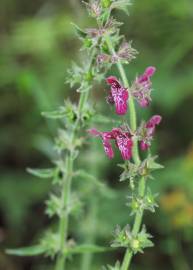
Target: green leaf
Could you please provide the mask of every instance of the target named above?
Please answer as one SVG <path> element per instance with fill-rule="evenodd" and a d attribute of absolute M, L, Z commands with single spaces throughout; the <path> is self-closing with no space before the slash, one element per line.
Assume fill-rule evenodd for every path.
<path fill-rule="evenodd" d="M 46 202 L 46 206 L 47 206 L 46 210 L 46 214 L 50 217 L 52 217 L 56 214 L 60 217 L 62 213 L 62 211 L 61 198 L 60 198 L 53 194 L 51 194 L 49 198 Z"/>
<path fill-rule="evenodd" d="M 69 83 L 71 87 L 73 87 L 78 84 L 84 84 L 82 79 L 84 74 L 84 69 L 80 66 L 73 62 L 72 65 L 72 67 L 68 70 L 68 74 L 66 82 Z"/>
<path fill-rule="evenodd" d="M 114 238 L 111 244 L 111 247 L 117 247 L 115 248 L 121 247 L 125 247 L 125 248 L 129 247 L 129 243 L 131 242 L 132 238 L 132 234 L 130 228 L 131 227 L 127 224 L 122 230 L 118 224 L 116 227 L 114 233 Z"/>
<path fill-rule="evenodd" d="M 42 178 L 51 178 L 55 176 L 56 169 L 55 168 L 43 169 L 37 169 L 27 168 L 27 172 L 37 177 Z"/>
<path fill-rule="evenodd" d="M 101 0 L 101 4 L 103 8 L 109 8 L 110 4 L 111 4 L 111 0 Z"/>
<path fill-rule="evenodd" d="M 146 161 L 147 163 L 147 168 L 153 170 L 161 169 L 165 167 L 164 166 L 160 164 L 155 161 L 158 157 L 159 156 L 152 156 L 154 157 L 149 156 Z"/>
<path fill-rule="evenodd" d="M 120 262 L 118 260 L 115 265 L 116 266 L 107 265 L 107 267 L 103 267 L 102 270 L 120 270 L 121 268 Z"/>
<path fill-rule="evenodd" d="M 54 233 L 51 231 L 46 231 L 46 232 L 42 238 L 40 244 L 41 242 L 41 246 L 43 246 L 45 250 L 45 254 L 46 256 L 50 256 L 52 258 L 59 252 L 60 248 L 60 235 L 58 233 Z"/>
<path fill-rule="evenodd" d="M 118 9 L 123 11 L 128 15 L 129 15 L 128 8 L 129 4 L 130 6 L 131 4 L 130 0 L 115 0 L 111 5 L 111 9 Z"/>
<path fill-rule="evenodd" d="M 84 179 L 84 180 L 91 181 L 91 183 L 92 183 L 97 187 L 98 187 L 101 194 L 102 195 L 108 198 L 115 198 L 115 192 L 109 187 L 104 183 L 100 182 L 96 177 L 90 174 L 83 170 L 79 170 L 75 172 L 75 176 L 78 176 Z"/>
<path fill-rule="evenodd" d="M 118 165 L 118 166 L 123 168 L 124 170 L 122 174 L 120 176 L 120 181 L 124 181 L 128 179 L 131 181 L 133 181 L 139 174 L 138 169 L 139 171 L 138 165 L 137 165 L 133 163 L 129 162 L 126 164 L 122 165 Z"/>
<path fill-rule="evenodd" d="M 92 181 L 92 182 L 100 188 L 104 188 L 104 184 L 100 182 L 97 178 L 83 170 L 78 170 L 77 172 L 76 170 L 76 175 L 85 179 L 86 180 Z"/>
<path fill-rule="evenodd" d="M 69 254 L 76 254 L 93 253 L 98 253 L 110 251 L 111 251 L 115 249 L 108 247 L 103 247 L 95 245 L 89 244 L 81 244 L 83 245 L 78 245 L 74 247 L 70 248 L 66 251 L 68 255 Z"/>
<path fill-rule="evenodd" d="M 152 241 L 150 240 L 152 237 L 148 232 L 147 234 L 146 229 L 144 225 L 143 226 L 141 232 L 138 233 L 137 237 L 132 239 L 131 246 L 132 249 L 135 255 L 138 252 L 143 253 L 143 249 L 150 247 L 153 247 L 154 245 Z"/>
<path fill-rule="evenodd" d="M 61 119 L 65 117 L 66 115 L 66 109 L 64 107 L 60 107 L 59 110 L 52 111 L 48 112 L 42 112 L 41 115 L 47 118 L 54 119 Z"/>
<path fill-rule="evenodd" d="M 158 195 L 159 194 L 153 194 L 150 188 L 147 188 L 147 192 L 144 199 L 145 200 L 144 203 L 145 208 L 143 209 L 146 209 L 154 213 L 155 212 L 155 208 L 159 206 L 158 205 L 156 202 L 156 200 L 155 200 Z"/>
<path fill-rule="evenodd" d="M 71 24 L 74 26 L 76 33 L 78 36 L 79 37 L 83 39 L 87 37 L 87 33 L 81 29 L 81 28 L 74 23 Z"/>
<path fill-rule="evenodd" d="M 35 246 L 19 248 L 15 249 L 8 249 L 7 248 L 6 253 L 10 255 L 23 256 L 35 256 L 43 254 L 46 252 L 46 248 L 41 245 L 35 245 Z"/>

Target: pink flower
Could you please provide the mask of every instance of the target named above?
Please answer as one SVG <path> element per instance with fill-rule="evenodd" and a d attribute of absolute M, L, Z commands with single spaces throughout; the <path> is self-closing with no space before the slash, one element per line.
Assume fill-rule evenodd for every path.
<path fill-rule="evenodd" d="M 138 78 L 138 82 L 141 83 L 145 83 L 145 84 L 149 83 L 150 77 L 152 77 L 156 70 L 156 68 L 152 66 L 151 66 L 147 68 L 146 69 L 143 75 L 142 75 Z M 148 87 L 148 85 L 143 85 L 146 86 Z"/>
<path fill-rule="evenodd" d="M 163 118 L 159 115 L 154 115 L 153 118 L 152 116 L 148 122 L 147 121 L 146 128 L 153 129 L 151 128 L 155 129 L 155 126 L 160 124 L 160 123 L 162 119 Z"/>
<path fill-rule="evenodd" d="M 111 159 L 114 157 L 114 154 L 112 146 L 110 142 L 110 139 L 113 139 L 111 132 L 100 132 L 95 129 L 92 129 L 88 130 L 89 133 L 94 136 L 100 136 L 102 138 L 102 142 L 103 144 L 104 150 L 107 156 Z"/>
<path fill-rule="evenodd" d="M 162 117 L 159 115 L 153 115 L 155 116 L 151 117 L 149 121 L 143 125 L 140 129 L 140 133 L 139 131 L 141 137 L 140 146 L 141 150 L 144 151 L 148 149 L 150 147 L 152 139 L 153 139 L 153 134 L 154 136 L 156 126 L 160 124 Z"/>
<path fill-rule="evenodd" d="M 123 115 L 126 114 L 128 106 L 127 104 L 129 96 L 128 91 L 127 89 L 122 86 L 119 82 L 116 77 L 112 76 L 109 76 L 106 81 L 110 86 L 111 84 L 111 91 L 107 99 L 111 104 L 115 104 L 116 109 L 116 113 L 119 115 Z"/>
<path fill-rule="evenodd" d="M 116 144 L 121 153 L 123 160 L 129 160 L 132 156 L 132 148 L 133 144 L 131 136 L 129 133 L 129 132 L 122 131 L 120 128 L 115 128 L 112 130 L 112 134 L 115 140 L 116 140 Z"/>
<path fill-rule="evenodd" d="M 140 143 L 140 147 L 142 151 L 145 151 L 151 146 L 144 141 L 141 141 Z"/>
<path fill-rule="evenodd" d="M 107 156 L 111 159 L 114 157 L 114 154 L 110 140 L 115 140 L 116 145 L 120 151 L 122 156 L 123 160 L 128 160 L 131 158 L 132 154 L 132 148 L 133 144 L 132 139 L 129 133 L 128 132 L 124 132 L 119 128 L 115 128 L 110 132 L 100 132 L 95 129 L 92 129 L 88 131 L 91 135 L 96 136 L 100 136 L 102 139 L 104 149 Z"/>
<path fill-rule="evenodd" d="M 123 160 L 129 160 L 132 156 L 132 149 L 133 143 L 131 137 L 129 137 L 125 134 L 122 133 L 120 134 L 116 137 L 116 142 L 119 149 L 121 153 Z"/>
<path fill-rule="evenodd" d="M 149 66 L 151 67 L 146 68 L 144 74 L 136 78 L 136 79 L 131 88 L 132 95 L 136 98 L 137 102 L 139 103 L 141 107 L 146 107 L 150 104 L 151 98 L 152 85 L 151 78 L 155 72 L 157 68 Z"/>

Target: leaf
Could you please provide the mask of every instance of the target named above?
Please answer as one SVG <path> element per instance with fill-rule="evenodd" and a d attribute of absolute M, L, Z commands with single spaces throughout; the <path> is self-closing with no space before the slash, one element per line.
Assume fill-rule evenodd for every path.
<path fill-rule="evenodd" d="M 77 36 L 83 39 L 87 37 L 87 33 L 84 31 L 78 26 L 74 23 L 71 23 L 74 27 L 77 35 L 79 35 Z"/>
<path fill-rule="evenodd" d="M 90 181 L 99 188 L 100 193 L 104 196 L 108 198 L 115 198 L 115 194 L 113 190 L 106 185 L 105 183 L 101 183 L 96 177 L 90 174 L 83 170 L 79 170 L 75 172 L 75 176 L 78 176 L 85 179 L 85 180 Z"/>
<path fill-rule="evenodd" d="M 129 243 L 130 243 L 132 239 L 132 235 L 131 230 L 129 225 L 128 224 L 122 229 L 118 224 L 116 227 L 114 233 L 114 238 L 111 244 L 111 247 L 123 247 L 127 248 L 129 247 Z"/>
<path fill-rule="evenodd" d="M 139 174 L 138 169 L 139 171 L 138 165 L 134 164 L 130 162 L 128 162 L 126 166 L 124 165 L 119 165 L 120 168 L 121 166 L 124 170 L 120 176 L 120 181 L 124 181 L 128 179 L 132 182 Z"/>
<path fill-rule="evenodd" d="M 111 4 L 111 0 L 101 0 L 102 9 L 103 8 L 109 8 L 110 4 Z"/>
<path fill-rule="evenodd" d="M 133 245 L 132 250 L 133 248 L 134 253 L 141 252 L 139 253 L 143 253 L 143 249 L 150 247 L 153 247 L 154 245 L 152 241 L 150 239 L 153 237 L 148 233 L 146 231 L 145 225 L 143 225 L 141 232 L 139 232 L 137 236 L 137 240 L 139 244 L 138 246 L 134 245 Z M 135 244 L 136 242 L 134 239 L 133 244 Z"/>
<path fill-rule="evenodd" d="M 41 245 L 35 245 L 35 246 L 19 248 L 15 249 L 8 249 L 7 248 L 6 253 L 10 255 L 23 256 L 35 256 L 43 254 L 46 252 L 46 248 Z"/>
<path fill-rule="evenodd" d="M 53 217 L 56 213 L 60 218 L 62 211 L 61 198 L 60 198 L 53 194 L 51 194 L 49 198 L 46 202 L 46 206 L 47 206 L 46 210 L 46 214 L 50 217 Z"/>
<path fill-rule="evenodd" d="M 69 254 L 76 254 L 93 253 L 99 253 L 108 251 L 112 251 L 115 249 L 108 247 L 103 247 L 95 245 L 89 244 L 81 244 L 83 245 L 79 245 L 72 248 L 70 248 L 66 251 L 68 255 Z"/>
<path fill-rule="evenodd" d="M 129 15 L 128 10 L 128 6 L 132 4 L 131 3 L 129 0 L 116 0 L 112 3 L 111 8 L 112 9 L 118 9 L 123 11 L 128 15 Z"/>
<path fill-rule="evenodd" d="M 119 261 L 117 261 L 115 265 L 116 266 L 107 265 L 107 268 L 105 267 L 102 268 L 102 270 L 120 270 L 121 268 L 120 269 L 121 266 Z"/>
<path fill-rule="evenodd" d="M 56 170 L 52 168 L 46 169 L 37 169 L 27 168 L 27 172 L 37 177 L 42 178 L 51 178 L 55 176 L 55 174 Z"/>
<path fill-rule="evenodd" d="M 66 82 L 70 84 L 71 87 L 73 87 L 77 84 L 83 84 L 83 80 L 82 80 L 84 72 L 84 69 L 80 66 L 79 66 L 75 63 L 73 61 L 72 66 L 68 71 L 68 74 Z"/>
<path fill-rule="evenodd" d="M 60 248 L 60 235 L 58 233 L 54 233 L 51 231 L 46 231 L 46 232 L 42 238 L 41 239 L 41 247 L 42 245 L 45 249 L 45 254 L 46 256 L 50 256 L 52 258 L 59 252 Z"/>
<path fill-rule="evenodd" d="M 47 118 L 54 119 L 61 119 L 65 117 L 66 115 L 66 109 L 64 107 L 60 107 L 59 110 L 52 111 L 48 112 L 42 112 L 41 115 Z"/>
<path fill-rule="evenodd" d="M 154 157 L 149 156 L 146 161 L 147 163 L 147 168 L 153 170 L 161 169 L 165 167 L 164 166 L 160 164 L 155 161 L 158 157 L 159 156 L 152 156 Z"/>
<path fill-rule="evenodd" d="M 104 184 L 100 182 L 97 178 L 83 170 L 78 170 L 77 172 L 76 170 L 76 175 L 81 177 L 87 180 L 91 181 L 100 188 L 104 188 Z"/>

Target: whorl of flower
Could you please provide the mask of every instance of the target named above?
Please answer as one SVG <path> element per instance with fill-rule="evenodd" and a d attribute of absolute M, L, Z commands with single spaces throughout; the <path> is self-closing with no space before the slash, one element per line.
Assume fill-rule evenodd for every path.
<path fill-rule="evenodd" d="M 101 29 L 95 28 L 89 28 L 85 30 L 85 31 L 89 38 L 91 38 L 95 39 L 100 37 L 104 35 L 106 31 L 106 29 L 104 28 L 99 28 Z"/>
<path fill-rule="evenodd" d="M 110 64 L 114 64 L 120 61 L 124 63 L 129 63 L 134 59 L 136 58 L 136 54 L 138 53 L 133 47 L 132 49 L 131 42 L 128 43 L 128 42 L 123 41 L 120 46 L 117 52 L 113 55 L 112 55 L 105 53 L 100 53 L 97 57 L 97 64 L 104 64 L 102 63 Z"/>
<path fill-rule="evenodd" d="M 111 76 L 106 79 L 106 80 L 109 85 L 111 85 L 111 90 L 109 96 L 107 97 L 107 101 L 111 104 L 115 104 L 116 109 L 116 113 L 119 115 L 123 115 L 126 114 L 128 107 L 128 102 L 129 94 L 127 89 L 122 86 L 119 82 L 116 77 L 112 76 Z"/>
<path fill-rule="evenodd" d="M 85 31 L 85 32 L 89 38 L 96 39 L 97 39 L 105 35 L 106 34 L 112 34 L 117 31 L 117 28 L 122 24 L 120 23 L 113 18 L 110 18 L 106 23 L 104 26 L 100 26 L 97 28 L 87 28 Z"/>
<path fill-rule="evenodd" d="M 99 54 L 97 57 L 97 64 L 99 65 L 104 63 L 108 63 L 111 62 L 111 56 L 107 54 L 101 53 L 103 54 Z"/>
<path fill-rule="evenodd" d="M 136 79 L 131 88 L 132 95 L 136 98 L 137 102 L 139 103 L 141 107 L 146 107 L 150 104 L 151 98 L 152 85 L 151 78 L 155 72 L 156 70 L 156 68 L 151 66 L 147 68 L 146 69 L 144 73 L 144 74 L 136 78 Z"/>
<path fill-rule="evenodd" d="M 145 151 L 146 150 L 150 147 L 151 143 L 152 138 L 153 140 L 153 134 L 154 136 L 156 126 L 159 125 L 162 119 L 163 118 L 159 115 L 154 115 L 154 116 L 150 118 L 150 120 L 146 123 L 141 126 L 143 127 L 140 127 L 140 133 L 139 131 L 141 137 L 140 146 L 141 150 Z"/>
<path fill-rule="evenodd" d="M 132 154 L 132 148 L 133 144 L 132 139 L 129 133 L 130 132 L 124 132 L 119 128 L 113 128 L 112 131 L 108 132 L 101 132 L 95 129 L 92 129 L 88 130 L 89 134 L 90 134 L 93 136 L 101 136 L 104 149 L 104 150 L 107 156 L 111 159 L 114 157 L 114 154 L 112 146 L 110 140 L 115 140 L 116 145 L 120 151 L 122 156 L 123 160 L 128 160 L 131 158 Z"/>
<path fill-rule="evenodd" d="M 98 0 L 94 1 L 91 1 L 88 3 L 84 1 L 82 2 L 85 4 L 90 15 L 91 16 L 95 18 L 98 18 L 101 14 L 101 10 L 102 12 L 101 8 L 100 1 Z"/>
<path fill-rule="evenodd" d="M 139 53 L 131 46 L 131 42 L 127 43 L 129 42 L 123 41 L 120 46 L 116 54 L 117 55 L 112 56 L 112 63 L 116 63 L 118 61 L 123 61 L 125 63 L 129 63 L 134 59 L 136 58 L 136 54 Z"/>

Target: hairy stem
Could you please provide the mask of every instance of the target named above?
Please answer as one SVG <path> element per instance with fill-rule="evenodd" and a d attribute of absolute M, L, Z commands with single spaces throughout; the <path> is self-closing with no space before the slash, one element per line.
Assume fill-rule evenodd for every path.
<path fill-rule="evenodd" d="M 69 209 L 68 209 L 70 197 L 71 189 L 72 174 L 73 164 L 73 158 L 71 153 L 66 159 L 66 174 L 63 180 L 62 193 L 61 199 L 62 207 L 62 208 L 64 212 L 60 220 L 59 228 L 60 240 L 60 252 L 58 255 L 57 261 L 56 264 L 56 270 L 63 270 L 65 267 L 66 255 L 65 257 L 64 249 L 66 244 L 67 238 L 68 223 L 69 215 Z M 63 209 L 66 208 L 65 210 Z"/>
<path fill-rule="evenodd" d="M 71 188 L 72 177 L 73 167 L 73 151 L 71 151 L 66 158 L 66 173 L 63 180 L 61 199 L 62 208 L 64 212 L 64 213 L 61 218 L 59 224 L 60 244 L 60 252 L 58 255 L 55 269 L 58 270 L 63 270 L 65 269 L 66 257 L 64 250 L 67 242 L 68 226 L 69 220 L 69 211 L 68 207 L 70 202 Z M 80 96 L 78 108 L 79 114 L 81 113 L 82 109 L 83 109 L 88 97 L 88 93 L 84 92 L 80 94 Z M 77 120 L 74 126 L 71 137 L 72 139 L 72 145 L 79 123 L 80 119 L 77 119 Z"/>
<path fill-rule="evenodd" d="M 61 199 L 62 208 L 64 212 L 59 222 L 60 247 L 60 251 L 57 258 L 55 268 L 55 270 L 63 270 L 67 268 L 65 266 L 66 262 L 66 256 L 65 252 L 64 252 L 67 241 L 68 231 L 69 215 L 69 211 L 68 207 L 70 202 L 72 176 L 74 159 L 73 156 L 74 152 L 73 150 L 67 155 L 66 160 L 66 173 L 63 180 Z M 89 89 L 88 83 L 85 83 L 85 91 L 81 92 L 78 105 L 78 117 L 76 121 L 72 130 L 71 137 L 71 141 L 72 145 L 78 129 L 79 129 L 79 125 L 81 120 L 81 114 L 88 99 L 89 93 Z M 88 66 L 88 71 L 90 70 L 94 57 L 94 52 L 92 52 L 91 55 L 91 60 Z"/>
<path fill-rule="evenodd" d="M 135 216 L 134 223 L 132 231 L 132 232 L 135 237 L 138 233 L 140 229 L 142 221 L 143 215 L 143 211 L 138 211 Z M 133 254 L 131 250 L 129 249 L 127 249 L 125 254 L 121 268 L 121 270 L 128 270 L 130 265 Z M 145 181 L 144 177 L 142 177 L 139 183 L 139 185 L 138 192 L 141 197 L 143 197 L 145 193 Z"/>
<path fill-rule="evenodd" d="M 132 96 L 130 94 L 129 99 L 129 104 L 130 122 L 130 126 L 133 132 L 134 130 L 135 132 L 137 125 L 137 119 L 134 101 Z M 135 237 L 138 233 L 140 229 L 142 221 L 143 215 L 143 211 L 140 211 L 136 213 L 133 226 L 132 232 Z M 121 270 L 128 270 L 133 256 L 133 252 L 129 249 L 127 249 L 125 254 L 123 260 L 121 267 Z M 117 62 L 117 67 L 119 71 L 122 80 L 125 87 L 129 89 L 129 85 L 125 71 L 120 61 Z M 136 164 L 140 164 L 140 159 L 138 149 L 138 145 L 137 141 L 134 141 L 133 150 L 132 149 L 133 155 L 133 159 Z M 140 180 L 138 188 L 138 193 L 140 197 L 144 197 L 145 191 L 145 179 L 143 176 Z M 106 42 L 108 46 L 109 49 L 113 55 L 115 55 L 115 51 L 110 38 L 109 36 L 106 36 Z"/>

